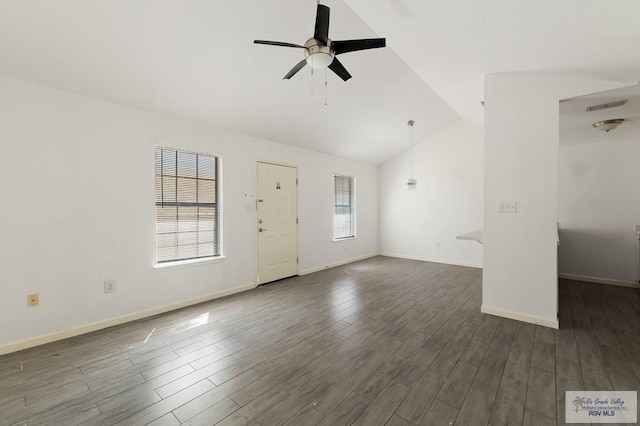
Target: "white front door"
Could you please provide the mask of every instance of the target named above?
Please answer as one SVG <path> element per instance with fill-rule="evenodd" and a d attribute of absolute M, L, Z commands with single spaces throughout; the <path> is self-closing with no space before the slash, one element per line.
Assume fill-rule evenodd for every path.
<path fill-rule="evenodd" d="M 297 203 L 297 168 L 267 163 L 258 162 L 257 220 L 258 242 L 258 285 L 298 274 Z"/>

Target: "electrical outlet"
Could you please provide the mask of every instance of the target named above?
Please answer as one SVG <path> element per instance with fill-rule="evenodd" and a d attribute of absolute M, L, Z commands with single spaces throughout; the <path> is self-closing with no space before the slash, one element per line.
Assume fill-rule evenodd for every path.
<path fill-rule="evenodd" d="M 517 211 L 517 202 L 513 201 L 511 202 L 500 202 L 499 205 L 499 213 L 516 213 Z"/>
<path fill-rule="evenodd" d="M 115 292 L 116 288 L 116 282 L 113 280 L 105 280 L 104 283 L 104 293 L 111 293 Z"/>
<path fill-rule="evenodd" d="M 34 307 L 39 306 L 39 293 L 34 293 L 36 294 L 31 294 L 27 295 L 27 303 L 28 307 Z"/>
<path fill-rule="evenodd" d="M 441 243 L 440 241 L 436 241 L 436 248 L 441 248 Z"/>

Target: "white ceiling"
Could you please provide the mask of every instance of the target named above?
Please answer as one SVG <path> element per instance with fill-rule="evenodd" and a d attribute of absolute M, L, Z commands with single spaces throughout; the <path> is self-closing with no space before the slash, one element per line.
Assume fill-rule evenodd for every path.
<path fill-rule="evenodd" d="M 324 72 L 315 72 L 315 98 L 310 97 L 311 79 L 308 67 L 289 81 L 281 77 L 302 58 L 302 50 L 253 45 L 254 38 L 302 43 L 313 34 L 316 2 L 312 0 L 191 0 L 0 0 L 0 74 L 5 76 L 173 116 L 206 123 L 235 132 L 377 164 L 404 150 L 408 144 L 407 119 L 416 119 L 415 138 L 420 142 L 460 117 L 482 121 L 483 74 L 516 71 L 564 71 L 604 80 L 633 83 L 640 79 L 640 55 L 636 54 L 640 36 L 640 3 L 635 0 L 482 0 L 435 1 L 425 0 L 323 0 L 331 9 L 331 39 L 387 37 L 387 48 L 341 55 L 340 59 L 354 77 L 346 83 L 329 73 L 328 107 L 324 107 Z"/>
<path fill-rule="evenodd" d="M 635 84 L 640 80 L 640 2 L 635 0 L 441 0 L 344 0 L 375 31 L 388 37 L 388 45 L 416 71 L 418 75 L 464 117 L 482 121 L 483 75 L 491 73 L 533 71 L 540 72 L 571 72 L 583 77 Z"/>

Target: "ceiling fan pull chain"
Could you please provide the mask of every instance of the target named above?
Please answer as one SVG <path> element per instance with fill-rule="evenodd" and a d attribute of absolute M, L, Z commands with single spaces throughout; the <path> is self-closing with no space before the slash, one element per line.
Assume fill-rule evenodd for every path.
<path fill-rule="evenodd" d="M 324 106 L 327 107 L 328 107 L 328 89 L 327 72 L 327 68 L 325 68 L 325 74 L 324 91 L 325 97 Z"/>
<path fill-rule="evenodd" d="M 314 96 L 314 70 L 313 63 L 313 59 L 312 57 L 311 75 L 311 98 L 315 97 Z"/>

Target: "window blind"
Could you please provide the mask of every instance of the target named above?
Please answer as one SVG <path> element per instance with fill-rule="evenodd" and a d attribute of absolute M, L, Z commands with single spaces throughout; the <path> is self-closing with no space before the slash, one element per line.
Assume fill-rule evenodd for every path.
<path fill-rule="evenodd" d="M 218 157 L 166 148 L 156 148 L 155 174 L 156 190 L 156 263 L 220 256 L 219 241 L 218 168 Z"/>
<path fill-rule="evenodd" d="M 353 215 L 354 211 L 353 206 L 353 177 L 347 176 L 334 175 L 334 233 L 333 238 L 335 239 L 355 237 Z"/>

